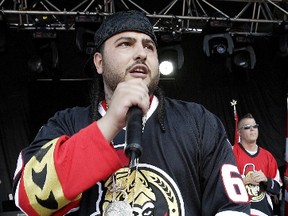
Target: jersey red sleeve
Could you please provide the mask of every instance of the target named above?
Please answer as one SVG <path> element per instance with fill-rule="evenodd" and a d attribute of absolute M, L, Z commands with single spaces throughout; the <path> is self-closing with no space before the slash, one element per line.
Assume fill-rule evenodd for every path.
<path fill-rule="evenodd" d="M 31 216 L 36 215 L 62 215 L 77 207 L 80 201 L 82 192 L 94 185 L 97 182 L 105 179 L 115 171 L 122 167 L 122 163 L 113 147 L 106 140 L 103 136 L 96 123 L 92 124 L 70 137 L 66 136 L 62 136 L 51 141 L 42 146 L 40 150 L 25 164 L 23 164 L 23 168 L 17 169 L 22 171 L 20 180 L 16 191 L 15 200 L 19 207 L 27 214 Z"/>

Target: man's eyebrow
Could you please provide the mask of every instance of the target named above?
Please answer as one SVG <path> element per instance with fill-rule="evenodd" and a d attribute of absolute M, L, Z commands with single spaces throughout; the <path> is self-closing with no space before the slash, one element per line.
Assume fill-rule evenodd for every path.
<path fill-rule="evenodd" d="M 116 39 L 115 43 L 116 43 L 121 40 L 127 40 L 132 41 L 136 41 L 136 39 L 131 37 L 121 37 L 117 39 Z"/>
<path fill-rule="evenodd" d="M 116 39 L 115 43 L 117 43 L 119 41 L 123 40 L 127 40 L 135 42 L 136 40 L 136 39 L 132 37 L 128 37 L 124 36 L 122 37 L 118 37 L 120 38 Z M 151 43 L 156 46 L 155 42 L 151 39 L 149 38 L 144 38 L 143 40 L 142 38 L 142 43 Z"/>
<path fill-rule="evenodd" d="M 155 42 L 151 39 L 150 38 L 146 38 L 141 41 L 144 43 L 151 43 L 155 46 L 156 46 Z"/>

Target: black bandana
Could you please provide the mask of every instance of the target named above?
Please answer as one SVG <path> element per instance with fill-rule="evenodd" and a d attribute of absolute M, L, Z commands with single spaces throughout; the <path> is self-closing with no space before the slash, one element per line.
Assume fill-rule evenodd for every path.
<path fill-rule="evenodd" d="M 132 10 L 130 11 L 125 11 L 117 12 L 112 15 L 107 17 L 102 23 L 98 30 L 96 32 L 94 36 L 94 38 L 96 50 L 109 38 L 118 33 L 124 32 L 127 31 L 135 31 L 144 33 L 151 37 L 151 38 L 155 43 L 157 46 L 157 40 L 153 30 L 153 27 L 148 19 L 143 12 Z"/>

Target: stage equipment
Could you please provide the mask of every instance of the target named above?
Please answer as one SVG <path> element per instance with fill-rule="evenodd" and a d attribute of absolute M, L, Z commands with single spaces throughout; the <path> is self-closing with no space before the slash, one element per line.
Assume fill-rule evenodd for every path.
<path fill-rule="evenodd" d="M 184 63 L 184 57 L 183 50 L 181 46 L 182 45 L 176 44 L 178 45 L 173 45 L 162 47 L 160 47 L 158 52 L 159 58 L 159 64 L 160 78 L 175 78 L 176 74 L 177 71 L 181 70 L 182 67 Z"/>
<path fill-rule="evenodd" d="M 80 15 L 75 17 L 75 21 L 76 39 L 76 46 L 80 52 L 80 53 L 90 55 L 94 54 L 95 50 L 94 39 L 94 34 L 101 24 L 103 19 L 102 17 L 97 15 L 95 16 L 86 16 Z"/>
<path fill-rule="evenodd" d="M 284 57 L 288 56 L 288 21 L 283 21 L 279 27 L 275 30 L 277 37 L 278 41 L 278 45 L 279 49 L 278 54 L 279 56 Z"/>
<path fill-rule="evenodd" d="M 50 41 L 43 41 L 42 38 L 40 42 L 39 40 L 36 48 L 37 50 L 35 53 L 28 61 L 28 68 L 30 69 L 31 75 L 32 80 L 47 79 L 51 79 L 56 81 L 60 79 L 62 75 L 62 71 L 60 70 L 59 53 L 57 45 L 55 41 L 54 40 Z M 38 40 L 40 39 L 35 39 Z"/>
<path fill-rule="evenodd" d="M 41 57 L 37 55 L 35 55 L 31 57 L 28 61 L 28 66 L 30 70 L 33 74 L 41 74 L 43 71 L 43 66 Z"/>
<path fill-rule="evenodd" d="M 253 70 L 256 64 L 256 56 L 253 47 L 249 45 L 249 46 L 242 47 L 234 49 L 234 51 L 232 55 L 227 57 L 226 64 L 229 71 L 232 72 L 234 67 L 241 68 L 247 70 Z"/>
<path fill-rule="evenodd" d="M 227 57 L 225 56 L 230 55 L 233 53 L 234 45 L 233 40 L 231 36 L 228 32 L 224 32 L 226 33 L 209 34 L 205 35 L 203 41 L 203 50 L 207 57 L 213 56 L 220 57 Z"/>
<path fill-rule="evenodd" d="M 254 50 L 252 46 L 246 46 L 248 47 L 243 47 L 235 49 L 234 48 L 233 57 L 233 63 L 237 66 L 244 68 L 250 69 L 254 69 L 254 67 L 256 63 L 256 56 Z"/>

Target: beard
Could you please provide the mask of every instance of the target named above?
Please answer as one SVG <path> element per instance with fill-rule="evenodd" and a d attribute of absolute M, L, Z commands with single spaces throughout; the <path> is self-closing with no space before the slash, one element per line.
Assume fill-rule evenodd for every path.
<path fill-rule="evenodd" d="M 153 95 L 153 94 L 157 88 L 158 87 L 159 79 L 160 76 L 156 76 L 155 78 L 151 80 L 151 81 L 148 85 L 149 95 Z"/>
<path fill-rule="evenodd" d="M 103 59 L 103 81 L 108 88 L 114 92 L 116 88 L 119 83 L 125 81 L 126 72 L 124 73 L 116 73 L 120 70 L 116 68 L 118 67 L 113 66 L 108 63 Z M 152 77 L 150 83 L 147 84 L 148 89 L 149 91 L 149 95 L 151 95 L 154 93 L 158 86 L 160 75 L 158 70 L 157 76 Z M 114 73 L 115 71 L 117 72 L 115 73 Z M 150 72 L 149 75 L 151 74 Z"/>

